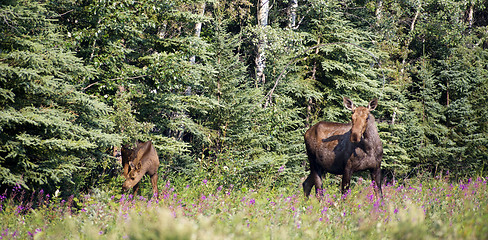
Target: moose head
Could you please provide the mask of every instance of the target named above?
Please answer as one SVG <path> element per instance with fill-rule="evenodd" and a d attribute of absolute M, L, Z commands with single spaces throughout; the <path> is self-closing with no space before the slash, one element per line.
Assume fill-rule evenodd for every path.
<path fill-rule="evenodd" d="M 354 143 L 358 143 L 363 135 L 366 129 L 370 114 L 370 111 L 372 111 L 377 107 L 378 103 L 377 97 L 370 101 L 367 107 L 356 107 L 352 101 L 348 97 L 343 97 L 344 106 L 348 109 L 352 111 L 352 126 L 351 130 L 350 141 Z"/>

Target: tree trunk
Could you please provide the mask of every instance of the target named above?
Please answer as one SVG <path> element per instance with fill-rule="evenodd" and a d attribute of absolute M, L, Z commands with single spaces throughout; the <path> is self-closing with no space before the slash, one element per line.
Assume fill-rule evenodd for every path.
<path fill-rule="evenodd" d="M 296 12 L 298 7 L 298 0 L 291 0 L 290 3 L 288 16 L 289 20 L 288 26 L 291 30 L 292 29 L 296 27 L 296 20 L 297 16 Z"/>
<path fill-rule="evenodd" d="M 383 2 L 382 0 L 377 0 L 376 4 L 376 8 L 375 13 L 377 21 L 378 23 L 382 18 Z"/>
<path fill-rule="evenodd" d="M 409 46 L 413 39 L 413 30 L 414 32 L 416 22 L 420 14 L 422 4 L 420 1 L 419 4 L 417 7 L 416 12 L 412 20 L 411 26 L 410 27 L 410 31 L 406 40 L 405 41 L 405 49 L 408 50 Z M 406 59 L 408 56 L 408 54 L 405 54 L 403 57 L 402 63 L 402 67 L 400 71 L 401 73 L 402 79 L 404 76 L 404 72 L 406 63 Z"/>
<path fill-rule="evenodd" d="M 261 84 L 265 84 L 265 76 L 264 72 L 266 65 L 266 61 L 265 50 L 267 43 L 267 39 L 264 28 L 268 25 L 269 4 L 269 0 L 260 0 L 258 7 L 258 36 L 257 55 L 255 60 L 256 66 L 256 88 Z"/>
<path fill-rule="evenodd" d="M 474 4 L 471 4 L 469 7 L 468 11 L 468 15 L 467 19 L 468 23 L 468 28 L 471 29 L 472 29 L 472 27 L 474 19 Z"/>
<path fill-rule="evenodd" d="M 199 38 L 201 33 L 202 26 L 202 22 L 197 22 L 195 26 L 195 37 Z M 201 5 L 200 11 L 200 15 L 203 16 L 205 14 L 205 10 L 206 4 L 204 1 Z M 195 62 L 195 56 L 191 56 L 190 61 L 190 62 L 194 64 Z"/>
<path fill-rule="evenodd" d="M 417 20 L 421 10 L 421 3 L 419 3 L 419 6 L 418 6 L 414 17 L 411 24 L 410 31 L 411 32 L 413 32 L 415 27 L 416 20 Z"/>

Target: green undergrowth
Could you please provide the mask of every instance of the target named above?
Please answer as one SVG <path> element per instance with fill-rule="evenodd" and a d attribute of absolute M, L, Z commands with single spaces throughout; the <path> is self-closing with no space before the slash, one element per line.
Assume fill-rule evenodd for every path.
<path fill-rule="evenodd" d="M 409 179 L 402 183 L 394 182 L 383 186 L 384 199 L 377 199 L 370 181 L 359 179 L 346 195 L 340 195 L 336 186 L 330 187 L 319 197 L 304 198 L 299 184 L 279 188 L 263 187 L 254 189 L 219 186 L 216 182 L 204 180 L 189 184 L 179 181 L 160 183 L 160 195 L 151 199 L 146 193 L 150 190 L 150 186 L 145 185 L 141 195 L 120 194 L 110 190 L 95 190 L 89 195 L 64 199 L 39 192 L 27 195 L 20 186 L 1 194 L 0 213 L 1 239 L 482 239 L 488 236 L 488 195 L 487 178 L 478 177 L 462 181 L 450 181 L 444 178 L 430 179 Z"/>

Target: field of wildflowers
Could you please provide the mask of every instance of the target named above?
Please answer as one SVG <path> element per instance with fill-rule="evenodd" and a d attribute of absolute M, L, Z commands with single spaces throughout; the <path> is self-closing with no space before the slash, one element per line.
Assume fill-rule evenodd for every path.
<path fill-rule="evenodd" d="M 160 183 L 160 196 L 150 199 L 148 184 L 140 196 L 113 194 L 109 191 L 94 190 L 91 194 L 83 197 L 63 199 L 45 194 L 41 191 L 28 195 L 19 186 L 0 195 L 0 239 L 311 239 L 486 239 L 488 235 L 488 178 L 479 177 L 462 181 L 451 181 L 446 178 L 419 178 L 385 184 L 383 189 L 384 199 L 377 199 L 370 181 L 359 179 L 345 196 L 340 195 L 337 186 L 330 186 L 321 197 L 304 198 L 299 183 L 282 188 L 263 187 L 258 189 L 223 187 L 211 181 L 204 180 L 188 186 L 182 181 Z"/>

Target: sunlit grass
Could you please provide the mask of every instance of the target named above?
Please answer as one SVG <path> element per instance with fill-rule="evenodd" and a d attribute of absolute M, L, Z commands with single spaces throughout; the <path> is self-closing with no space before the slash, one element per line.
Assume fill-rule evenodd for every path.
<path fill-rule="evenodd" d="M 329 187 L 321 197 L 304 198 L 299 184 L 284 188 L 239 189 L 219 186 L 214 182 L 204 180 L 191 185 L 180 182 L 174 183 L 168 181 L 160 186 L 160 196 L 152 199 L 148 196 L 117 195 L 97 190 L 86 197 L 62 199 L 37 192 L 28 196 L 18 187 L 0 196 L 1 239 L 258 239 L 300 239 L 304 238 L 323 239 L 482 239 L 488 236 L 488 199 L 487 178 L 479 178 L 453 182 L 446 179 L 411 179 L 402 183 L 394 182 L 383 185 L 384 199 L 377 199 L 370 181 L 360 179 L 344 197 L 340 195 L 337 187 Z"/>

